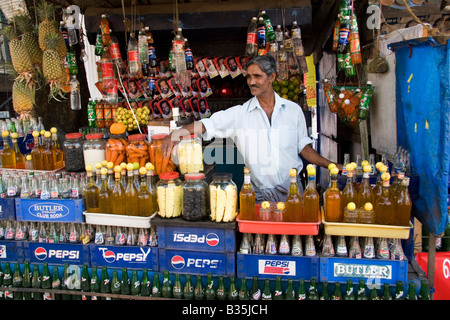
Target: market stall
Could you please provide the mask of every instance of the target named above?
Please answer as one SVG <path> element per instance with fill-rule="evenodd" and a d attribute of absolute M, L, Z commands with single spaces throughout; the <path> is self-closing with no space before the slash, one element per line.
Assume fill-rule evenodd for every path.
<path fill-rule="evenodd" d="M 381 300 L 428 300 L 433 289 L 415 260 L 417 218 L 435 236 L 448 226 L 447 199 L 449 156 L 436 157 L 439 150 L 449 150 L 447 139 L 438 138 L 448 135 L 448 104 L 444 94 L 439 124 L 447 130 L 436 132 L 438 125 L 429 117 L 419 145 L 410 126 L 419 119 L 402 104 L 412 104 L 418 97 L 407 94 L 414 89 L 413 72 L 397 69 L 397 111 L 397 145 L 380 142 L 378 134 L 373 134 L 381 87 L 377 78 L 370 78 L 361 44 L 370 43 L 379 36 L 380 26 L 368 32 L 363 18 L 367 6 L 359 1 L 305 1 L 280 7 L 275 2 L 253 3 L 241 3 L 231 10 L 226 1 L 202 6 L 192 3 L 149 6 L 134 4 L 120 7 L 55 8 L 53 3 L 41 0 L 32 15 L 13 14 L 6 30 L 15 78 L 13 86 L 13 107 L 18 116 L 0 122 L 3 140 L 0 186 L 0 298 L 18 300 L 177 299 L 214 300 Z M 253 98 L 246 77 L 246 64 L 253 56 L 273 56 L 278 71 L 270 89 L 286 103 L 295 102 L 304 115 L 313 147 L 331 155 L 332 163 L 327 167 L 308 164 L 282 172 L 289 177 L 284 199 L 256 201 L 254 173 L 231 139 L 208 141 L 200 134 L 185 134 L 167 156 L 162 148 L 171 133 Z M 431 139 L 443 144 L 427 156 L 421 150 Z M 353 157 L 355 145 L 342 142 L 357 131 L 359 149 Z M 434 193 L 439 188 L 439 204 L 431 209 L 429 195 Z M 442 169 L 441 179 L 430 186 L 428 177 L 435 177 L 437 167 Z M 335 121 L 332 127 L 345 133 L 334 139 L 331 127 L 321 128 Z M 410 43 L 396 43 L 391 48 L 403 52 Z M 51 112 L 64 103 L 57 120 Z M 343 143 L 338 152 L 331 151 L 333 145 Z M 211 40 L 228 29 L 229 35 Z M 31 36 L 34 47 L 23 44 Z M 379 64 L 376 74 L 385 74 Z M 433 164 L 430 173 L 423 165 Z"/>

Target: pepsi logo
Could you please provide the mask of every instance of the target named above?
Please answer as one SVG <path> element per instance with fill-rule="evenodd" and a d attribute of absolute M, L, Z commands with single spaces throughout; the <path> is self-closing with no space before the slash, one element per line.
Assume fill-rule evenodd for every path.
<path fill-rule="evenodd" d="M 184 258 L 178 255 L 172 257 L 171 262 L 172 267 L 176 269 L 181 269 L 185 266 L 185 262 Z"/>
<path fill-rule="evenodd" d="M 208 233 L 206 237 L 206 243 L 210 246 L 214 246 L 218 245 L 219 241 L 219 236 L 217 234 L 213 233 Z"/>
<path fill-rule="evenodd" d="M 115 253 L 114 252 L 110 250 L 105 250 L 107 251 L 103 251 L 103 258 L 104 258 L 106 262 L 111 263 L 115 261 L 116 259 Z"/>
<path fill-rule="evenodd" d="M 46 249 L 42 247 L 37 247 L 34 252 L 35 256 L 38 260 L 45 260 L 47 257 L 47 253 Z"/>

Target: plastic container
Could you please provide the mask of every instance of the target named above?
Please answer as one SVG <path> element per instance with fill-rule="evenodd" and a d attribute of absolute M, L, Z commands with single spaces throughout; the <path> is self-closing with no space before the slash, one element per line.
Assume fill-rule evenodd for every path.
<path fill-rule="evenodd" d="M 208 193 L 209 189 L 208 185 L 205 181 L 205 175 L 202 173 L 189 173 L 184 176 L 185 180 L 182 185 L 183 187 L 183 203 L 182 216 L 185 220 L 196 221 L 205 219 L 208 216 L 210 208 L 209 205 L 209 195 Z"/>
<path fill-rule="evenodd" d="M 182 137 L 177 149 L 177 153 L 179 165 L 179 169 L 181 174 L 192 173 L 196 173 L 200 172 L 204 170 L 203 165 L 203 160 L 202 143 L 200 139 L 196 134 L 195 134 Z"/>
<path fill-rule="evenodd" d="M 100 163 L 106 159 L 105 150 L 106 146 L 106 142 L 103 138 L 103 134 L 99 133 L 93 133 L 85 135 L 86 141 L 84 142 L 83 149 L 84 161 L 86 166 L 90 164 L 94 167 L 96 163 Z"/>
<path fill-rule="evenodd" d="M 105 160 L 109 162 L 113 162 L 115 167 L 115 165 L 120 165 L 120 163 L 127 161 L 127 156 L 126 149 L 128 145 L 128 142 L 126 138 L 126 133 L 122 134 L 111 134 L 105 145 Z"/>
<path fill-rule="evenodd" d="M 74 133 L 70 133 L 65 135 L 66 140 L 64 141 L 63 145 L 65 161 L 65 167 L 68 172 L 80 172 L 85 170 L 85 166 L 83 150 L 84 139 L 83 138 L 83 134 L 78 132 Z"/>
<path fill-rule="evenodd" d="M 158 214 L 163 218 L 173 218 L 181 216 L 182 207 L 183 201 L 183 189 L 181 181 L 177 172 L 164 172 L 159 175 L 160 179 L 156 185 L 157 192 Z"/>
<path fill-rule="evenodd" d="M 129 136 L 128 137 L 128 144 L 126 148 L 127 162 L 132 163 L 138 162 L 140 167 L 144 167 L 146 163 L 150 161 L 149 152 L 149 143 L 145 139 L 145 134 L 134 134 Z"/>
<path fill-rule="evenodd" d="M 82 212 L 85 217 L 85 223 L 89 224 L 98 225 L 104 225 L 117 226 L 138 228 L 142 228 L 149 229 L 151 225 L 150 221 L 154 215 L 147 217 L 136 216 L 122 215 L 112 214 L 98 213 L 94 213 Z"/>
<path fill-rule="evenodd" d="M 232 180 L 232 173 L 215 173 L 213 176 L 213 180 L 209 186 L 210 196 L 210 209 L 211 207 L 210 217 L 212 221 L 221 222 L 228 222 L 236 220 L 237 213 L 236 209 L 237 203 L 237 189 L 236 185 Z"/>

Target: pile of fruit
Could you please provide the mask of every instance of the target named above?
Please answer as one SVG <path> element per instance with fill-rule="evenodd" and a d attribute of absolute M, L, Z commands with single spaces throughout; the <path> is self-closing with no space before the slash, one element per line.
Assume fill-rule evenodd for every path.
<path fill-rule="evenodd" d="M 301 81 L 299 77 L 297 76 L 291 76 L 289 79 L 281 81 L 277 80 L 274 81 L 272 85 L 275 92 L 281 96 L 281 97 L 289 100 L 295 102 L 297 102 L 299 98 Z"/>
<path fill-rule="evenodd" d="M 127 131 L 132 131 L 137 130 L 139 126 L 144 127 L 148 125 L 150 118 L 150 111 L 148 107 L 144 106 L 145 107 L 140 107 L 133 110 L 136 120 L 132 113 L 128 108 L 119 107 L 116 112 L 114 117 L 114 121 L 119 123 L 123 123 L 126 127 Z"/>

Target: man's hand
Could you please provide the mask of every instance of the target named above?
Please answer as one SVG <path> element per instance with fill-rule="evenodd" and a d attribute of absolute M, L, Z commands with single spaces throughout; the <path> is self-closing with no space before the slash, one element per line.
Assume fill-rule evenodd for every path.
<path fill-rule="evenodd" d="M 171 153 L 173 149 L 180 141 L 180 137 L 181 135 L 175 131 L 174 131 L 165 138 L 162 140 L 161 149 L 164 158 L 167 158 L 171 156 Z"/>

